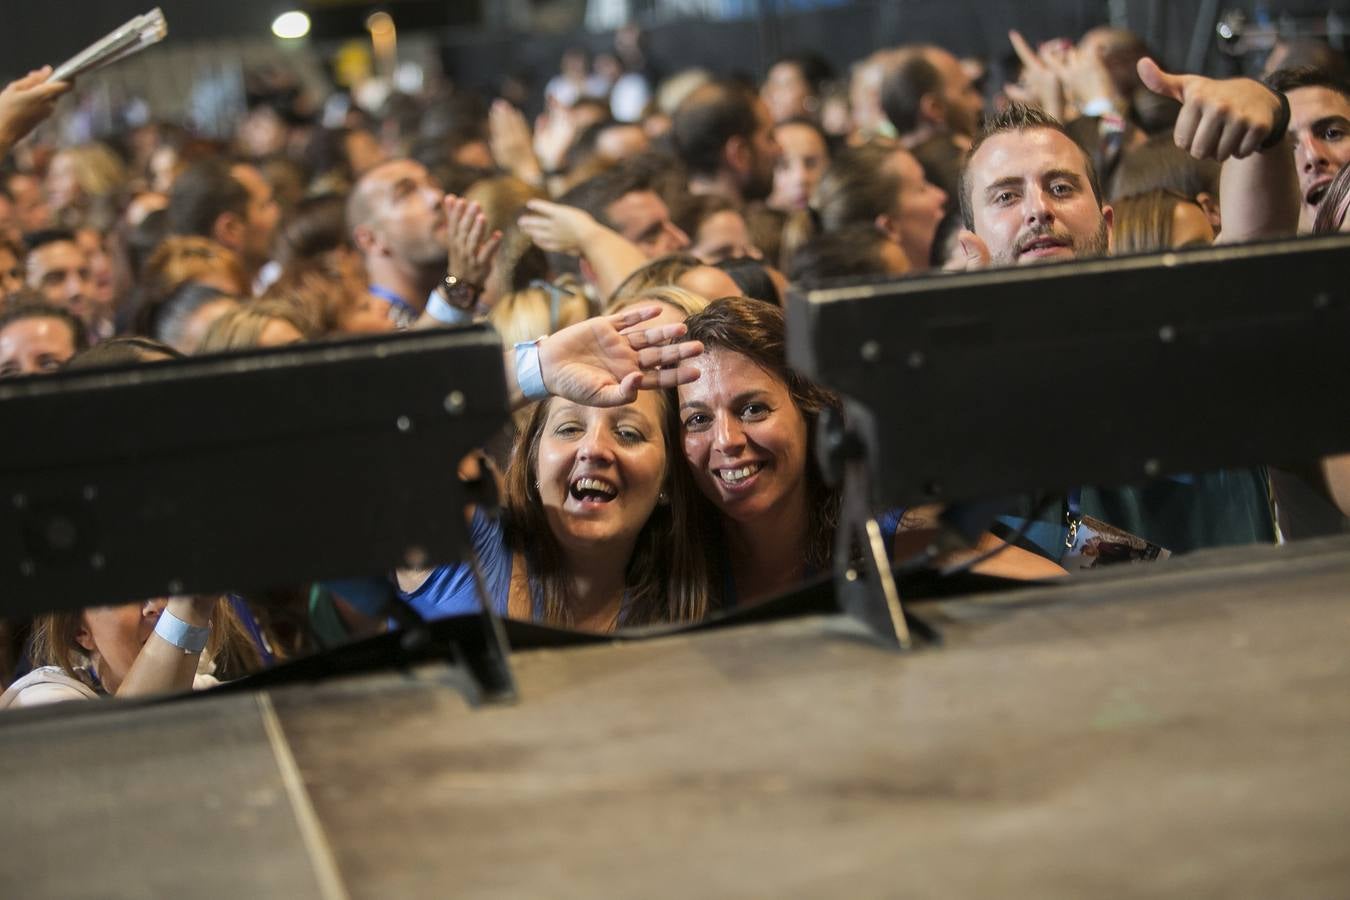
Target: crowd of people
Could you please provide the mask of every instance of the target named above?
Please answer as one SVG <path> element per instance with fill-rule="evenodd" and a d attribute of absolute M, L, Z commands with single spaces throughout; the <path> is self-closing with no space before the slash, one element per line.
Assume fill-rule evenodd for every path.
<path fill-rule="evenodd" d="M 1021 77 L 993 86 L 980 63 L 924 44 L 882 49 L 842 69 L 809 53 L 781 58 L 758 85 L 691 69 L 649 87 L 620 64 L 593 73 L 571 53 L 534 123 L 504 97 L 486 102 L 468 92 L 386 96 L 378 110 L 353 105 L 335 128 L 297 112 L 293 95 L 258 95 L 234 142 L 211 141 L 176 123 L 150 121 L 100 142 L 63 146 L 42 126 L 72 87 L 35 71 L 0 91 L 0 377 L 36 376 L 76 367 L 154 365 L 192 355 L 487 321 L 500 332 L 515 418 L 507 440 L 427 478 L 500 478 L 502 511 L 465 510 L 488 598 L 502 615 L 592 631 L 697 620 L 777 595 L 832 565 L 841 498 L 815 463 L 816 420 L 840 401 L 787 365 L 784 306 L 787 290 L 839 279 L 886 279 L 1324 233 L 1350 228 L 1350 69 L 1325 45 L 1288 45 L 1262 81 L 1165 71 L 1133 33 L 1104 28 L 1035 46 L 1011 32 Z M 360 579 L 281 587 L 266 596 L 171 597 L 5 622 L 0 652 L 2 707 L 197 688 L 388 627 L 388 594 L 430 619 L 478 609 L 472 566 L 457 563 Z M 880 531 L 896 562 L 918 558 L 1011 579 L 1048 579 L 1109 558 L 1104 534 L 1124 534 L 1135 558 L 1344 530 L 1350 495 L 1346 461 L 1335 458 L 1293 466 L 1171 474 L 1129 487 L 1081 486 L 1045 517 L 1010 508 L 974 546 L 936 551 L 937 508 L 880 511 Z"/>

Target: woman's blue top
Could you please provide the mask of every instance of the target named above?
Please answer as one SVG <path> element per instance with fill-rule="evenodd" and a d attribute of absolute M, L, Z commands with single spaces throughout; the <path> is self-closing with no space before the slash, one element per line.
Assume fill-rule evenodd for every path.
<path fill-rule="evenodd" d="M 410 592 L 399 591 L 399 596 L 410 605 L 424 618 L 429 620 L 479 612 L 479 603 L 475 587 L 472 566 L 465 562 L 437 566 L 418 588 Z M 505 544 L 504 533 L 500 520 L 475 509 L 470 524 L 471 542 L 483 575 L 485 589 L 495 611 L 501 616 L 507 613 L 513 555 Z"/>

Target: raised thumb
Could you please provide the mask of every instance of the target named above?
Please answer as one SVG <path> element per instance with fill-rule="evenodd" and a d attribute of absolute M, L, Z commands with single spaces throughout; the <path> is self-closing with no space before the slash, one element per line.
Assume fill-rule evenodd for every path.
<path fill-rule="evenodd" d="M 1142 57 L 1137 64 L 1137 72 L 1144 86 L 1154 93 L 1182 102 L 1184 90 L 1184 82 L 1182 77 L 1170 74 L 1165 71 L 1150 57 Z"/>
<path fill-rule="evenodd" d="M 952 257 L 944 268 L 949 271 L 967 271 L 985 268 L 991 263 L 991 256 L 984 241 L 971 231 L 963 230 L 958 234 L 959 255 L 953 252 Z"/>

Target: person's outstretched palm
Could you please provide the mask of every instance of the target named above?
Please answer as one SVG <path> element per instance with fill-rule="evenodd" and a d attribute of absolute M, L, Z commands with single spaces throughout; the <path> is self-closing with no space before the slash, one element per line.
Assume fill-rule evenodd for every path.
<path fill-rule="evenodd" d="M 639 390 L 674 387 L 697 379 L 700 373 L 696 368 L 678 364 L 703 352 L 702 344 L 695 341 L 676 341 L 687 332 L 683 323 L 642 328 L 642 323 L 659 315 L 661 306 L 644 306 L 626 310 L 615 315 L 592 318 L 557 332 L 540 343 L 540 363 L 545 386 L 551 394 L 582 404 L 594 406 L 616 406 L 635 401 Z"/>

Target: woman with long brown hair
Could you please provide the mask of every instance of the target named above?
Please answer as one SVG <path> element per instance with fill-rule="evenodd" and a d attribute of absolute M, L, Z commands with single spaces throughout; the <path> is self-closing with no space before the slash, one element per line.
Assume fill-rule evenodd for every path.
<path fill-rule="evenodd" d="M 217 678 L 235 678 L 261 668 L 261 662 L 232 606 L 212 596 L 161 598 L 132 603 L 42 614 L 34 618 L 30 655 L 36 667 L 0 695 L 0 709 L 106 696 L 129 697 L 208 688 L 218 683 Z"/>
<path fill-rule="evenodd" d="M 685 456 L 698 489 L 713 508 L 699 520 L 708 546 L 720 549 L 722 571 L 714 577 L 712 606 L 727 608 L 787 591 L 812 574 L 830 567 L 840 502 L 838 492 L 824 482 L 815 460 L 816 423 L 823 409 L 839 407 L 837 397 L 787 366 L 784 312 L 774 305 L 747 298 L 723 298 L 687 320 L 688 336 L 704 345 L 705 353 L 694 362 L 702 377 L 678 388 L 678 423 Z M 1059 566 L 1011 545 L 975 568 L 982 573 L 1029 579 L 1064 574 Z M 894 558 L 904 558 L 928 544 L 920 532 L 904 532 L 900 514 L 884 517 L 883 531 Z M 970 556 L 1000 546 L 997 538 L 987 534 Z M 919 529 L 931 524 L 918 514 L 903 523 Z M 943 563 L 963 561 L 951 555 Z"/>
<path fill-rule="evenodd" d="M 627 396 L 608 398 L 591 392 L 560 370 L 543 378 L 550 395 L 538 403 L 516 441 L 506 473 L 503 516 L 497 521 L 477 508 L 470 513 L 470 533 L 489 599 L 500 614 L 591 631 L 608 632 L 622 626 L 698 620 L 706 613 L 708 581 L 702 552 L 689 540 L 693 492 L 687 471 L 679 462 L 678 439 L 669 426 L 668 396 L 655 390 L 631 391 Z M 427 619 L 473 612 L 479 608 L 472 566 L 457 563 L 427 571 L 398 573 L 403 598 Z M 576 364 L 581 356 L 565 349 L 574 345 L 598 322 L 615 327 L 653 320 L 660 308 L 648 305 L 573 325 L 545 339 L 542 346 L 554 360 Z M 645 384 L 671 387 L 698 374 L 677 364 L 702 349 L 695 343 L 655 347 Z M 683 335 L 683 324 L 652 328 L 643 346 Z"/>

